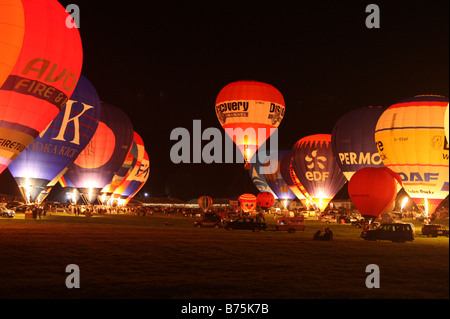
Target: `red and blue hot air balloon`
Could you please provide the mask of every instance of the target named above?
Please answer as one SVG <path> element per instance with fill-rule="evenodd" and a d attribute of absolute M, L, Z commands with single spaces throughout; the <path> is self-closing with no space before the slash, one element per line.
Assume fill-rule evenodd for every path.
<path fill-rule="evenodd" d="M 90 81 L 81 75 L 77 85 L 70 99 L 52 122 L 8 167 L 18 186 L 27 202 L 34 202 L 37 198 L 40 203 L 63 174 L 68 166 L 74 161 L 90 141 L 97 129 L 101 110 L 100 101 L 97 93 Z"/>
<path fill-rule="evenodd" d="M 115 173 L 119 170 L 125 159 L 133 142 L 133 127 L 131 122 L 127 115 L 120 109 L 110 104 L 101 102 L 101 115 L 97 130 L 93 137 L 86 147 L 69 167 L 64 176 L 66 181 L 70 181 L 70 185 L 76 187 L 87 203 L 91 204 L 95 203 L 100 192 L 112 179 Z"/>
<path fill-rule="evenodd" d="M 135 166 L 140 164 L 144 155 L 144 143 L 141 137 L 135 131 L 132 146 L 129 151 L 126 157 L 124 162 L 120 168 L 114 176 L 110 183 L 103 188 L 101 192 L 102 194 L 101 199 L 103 204 L 107 201 L 113 202 L 113 200 L 111 197 L 114 192 L 132 171 Z"/>
<path fill-rule="evenodd" d="M 121 199 L 125 201 L 124 203 L 125 205 L 140 191 L 147 181 L 149 176 L 150 170 L 150 163 L 148 154 L 144 150 L 144 157 L 139 166 L 136 166 L 136 170 L 133 170 L 132 174 L 129 175 L 130 180 L 127 187 L 121 194 Z"/>
<path fill-rule="evenodd" d="M 278 199 L 283 200 L 292 200 L 296 198 L 296 195 L 292 191 L 284 179 L 281 173 L 281 164 L 284 158 L 290 158 L 290 151 L 283 150 L 277 151 L 278 157 L 276 163 L 269 162 L 268 165 L 277 165 L 274 168 L 273 173 L 269 174 L 263 174 L 269 186 L 272 191 L 276 195 Z M 276 151 L 271 151 L 270 153 L 274 153 Z"/>
<path fill-rule="evenodd" d="M 298 179 L 293 171 L 292 164 L 291 165 L 292 160 L 290 154 L 289 156 L 285 156 L 281 162 L 280 167 L 280 172 L 284 180 L 288 186 L 295 195 L 301 202 L 306 209 L 310 207 L 315 204 L 312 199 Z"/>
<path fill-rule="evenodd" d="M 18 33 L 15 43 L 21 45 L 19 55 L 13 52 L 7 44 L 10 39 L 1 38 L 1 64 L 4 60 L 3 54 L 11 55 L 10 64 L 15 60 L 14 66 L 5 79 L 1 79 L 0 90 L 0 173 L 4 171 L 9 165 L 52 121 L 62 109 L 74 91 L 81 72 L 83 56 L 80 34 L 77 28 L 67 28 L 66 19 L 70 17 L 63 6 L 55 0 L 23 0 L 20 7 L 17 1 L 11 1 L 6 6 L 12 5 L 16 6 L 16 11 L 12 12 L 4 7 L 4 1 L 0 6 L 1 13 L 0 24 L 4 21 L 3 13 L 10 17 L 14 14 L 23 15 L 23 22 L 19 16 L 17 21 L 11 21 L 8 17 L 8 27 L 18 26 L 23 29 L 23 41 Z M 1 31 L 0 35 L 6 34 Z"/>
<path fill-rule="evenodd" d="M 335 124 L 332 131 L 331 140 L 331 146 L 339 166 L 346 177 L 348 181 L 354 173 L 358 170 L 365 167 L 383 167 L 385 166 L 379 154 L 375 141 L 375 128 L 379 118 L 386 108 L 380 106 L 374 107 L 369 107 L 359 108 L 349 112 L 340 118 Z"/>

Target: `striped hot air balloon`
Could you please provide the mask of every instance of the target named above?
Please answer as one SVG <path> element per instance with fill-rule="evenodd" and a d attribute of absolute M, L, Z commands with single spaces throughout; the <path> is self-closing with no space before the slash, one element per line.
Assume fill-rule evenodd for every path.
<path fill-rule="evenodd" d="M 420 209 L 427 214 L 432 214 L 449 192 L 449 154 L 448 143 L 446 139 L 443 118 L 449 102 L 447 97 L 432 95 L 421 95 L 402 100 L 392 105 L 382 114 L 377 123 L 375 133 L 375 139 L 379 154 L 385 165 L 399 175 L 403 182 L 403 188 Z"/>
<path fill-rule="evenodd" d="M 248 213 L 254 211 L 256 208 L 257 203 L 257 199 L 255 195 L 247 193 L 246 193 L 239 196 L 238 200 L 240 204 L 240 208 L 241 208 L 243 212 Z"/>
<path fill-rule="evenodd" d="M 213 203 L 213 199 L 211 197 L 207 196 L 202 196 L 198 198 L 198 204 L 201 209 L 206 213 L 210 207 L 211 207 Z"/>
<path fill-rule="evenodd" d="M 129 176 L 136 165 L 140 165 L 144 155 L 144 143 L 141 137 L 138 133 L 134 132 L 134 136 L 132 146 L 129 151 L 126 157 L 124 162 L 118 171 L 114 175 L 112 179 L 109 184 L 104 187 L 101 192 L 102 193 L 101 197 L 102 203 L 112 203 L 112 196 L 115 191 L 125 179 Z"/>
<path fill-rule="evenodd" d="M 137 169 L 132 172 L 129 176 L 131 180 L 127 187 L 121 195 L 121 199 L 124 199 L 124 205 L 128 204 L 131 199 L 140 191 L 147 181 L 149 177 L 150 171 L 150 164 L 149 157 L 146 151 L 144 151 L 144 157 L 138 167 L 136 166 Z"/>

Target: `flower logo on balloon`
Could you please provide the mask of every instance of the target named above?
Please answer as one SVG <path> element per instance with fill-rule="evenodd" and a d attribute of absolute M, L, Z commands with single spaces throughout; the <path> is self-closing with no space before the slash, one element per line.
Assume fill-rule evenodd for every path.
<path fill-rule="evenodd" d="M 311 152 L 311 157 L 307 155 L 305 158 L 305 161 L 309 163 L 307 166 L 308 169 L 312 169 L 315 167 L 315 163 L 316 163 L 320 170 L 326 168 L 322 162 L 326 162 L 326 157 L 322 156 L 317 156 L 318 149 Z M 316 161 L 313 160 L 316 159 Z"/>

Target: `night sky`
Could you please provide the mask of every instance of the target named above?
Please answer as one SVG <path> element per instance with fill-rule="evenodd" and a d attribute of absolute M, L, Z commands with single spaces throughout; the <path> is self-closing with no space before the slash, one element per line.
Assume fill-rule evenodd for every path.
<path fill-rule="evenodd" d="M 84 50 L 83 73 L 95 86 L 101 99 L 124 110 L 132 121 L 135 131 L 143 137 L 150 160 L 150 178 L 142 190 L 156 197 L 169 196 L 187 200 L 203 195 L 215 197 L 228 197 L 247 192 L 257 192 L 242 164 L 172 164 L 169 155 L 170 149 L 176 142 L 170 140 L 170 132 L 177 127 L 185 127 L 192 133 L 192 120 L 201 119 L 203 128 L 216 127 L 222 130 L 214 112 L 215 99 L 220 90 L 230 82 L 247 79 L 265 82 L 274 86 L 283 94 L 286 104 L 286 114 L 279 127 L 279 149 L 291 149 L 295 142 L 304 136 L 320 133 L 330 133 L 335 122 L 348 111 L 364 106 L 377 105 L 388 106 L 402 99 L 421 94 L 437 94 L 449 97 L 449 0 L 437 1 L 288 1 L 119 1 L 59 1 L 64 6 L 72 2 L 80 7 L 80 32 Z M 380 29 L 366 28 L 366 5 L 376 2 L 380 9 Z"/>

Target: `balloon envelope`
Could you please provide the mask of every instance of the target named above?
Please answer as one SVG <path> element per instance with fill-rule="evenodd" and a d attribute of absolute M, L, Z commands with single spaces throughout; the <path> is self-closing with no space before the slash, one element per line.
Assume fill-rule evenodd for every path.
<path fill-rule="evenodd" d="M 212 206 L 213 202 L 212 198 L 208 196 L 202 196 L 198 198 L 198 203 L 200 208 L 205 212 Z"/>
<path fill-rule="evenodd" d="M 96 132 L 91 140 L 86 147 L 69 167 L 64 176 L 86 197 L 91 204 L 95 202 L 98 194 L 112 179 L 115 173 L 121 166 L 132 144 L 133 138 L 133 127 L 131 122 L 127 115 L 120 109 L 112 105 L 101 102 L 101 114 L 99 124 Z"/>
<path fill-rule="evenodd" d="M 264 164 L 260 162 L 258 156 L 254 156 L 255 163 L 252 163 L 252 167 L 249 171 L 250 176 L 256 188 L 261 192 L 270 192 L 274 195 L 275 199 L 279 198 L 276 195 L 269 186 L 267 181 L 263 174 L 260 173 L 260 169 L 264 166 Z"/>
<path fill-rule="evenodd" d="M 149 177 L 150 169 L 150 164 L 149 157 L 146 151 L 144 151 L 144 157 L 140 163 L 136 165 L 132 172 L 126 179 L 126 184 L 127 186 L 123 192 L 119 193 L 122 199 L 125 199 L 125 204 L 127 204 L 140 190 L 144 185 L 147 181 Z M 119 192 L 121 190 L 118 188 Z"/>
<path fill-rule="evenodd" d="M 219 93 L 216 99 L 215 108 L 217 117 L 220 123 L 228 135 L 240 150 L 246 162 L 250 160 L 258 149 L 269 137 L 279 125 L 284 116 L 285 110 L 285 104 L 284 99 L 280 92 L 273 86 L 262 82 L 252 81 L 237 81 L 226 85 Z"/>
<path fill-rule="evenodd" d="M 363 107 L 352 111 L 341 117 L 335 124 L 332 131 L 331 143 L 333 152 L 337 160 L 338 165 L 348 180 L 350 180 L 351 176 L 358 170 L 365 167 L 385 167 L 379 155 L 375 142 L 375 128 L 380 115 L 387 109 L 382 107 Z"/>
<path fill-rule="evenodd" d="M 27 201 L 31 197 L 33 202 L 42 192 L 48 192 L 47 186 L 53 187 L 70 163 L 74 161 L 90 141 L 97 129 L 101 110 L 99 97 L 93 85 L 84 76 L 80 76 L 77 86 L 70 99 L 52 122 L 8 167 Z"/>
<path fill-rule="evenodd" d="M 390 168 L 400 176 L 403 182 L 403 187 L 414 202 L 426 213 L 432 214 L 443 199 L 448 196 L 449 188 L 449 157 L 448 143 L 446 142 L 443 119 L 448 103 L 448 98 L 429 95 L 422 95 L 406 99 L 392 105 L 382 114 L 377 123 L 375 134 L 376 143 L 381 157 L 386 167 Z"/>
<path fill-rule="evenodd" d="M 4 1 L 0 2 L 0 38 L 2 42 L 2 48 L 0 51 L 0 88 L 14 67 L 21 50 L 25 30 L 24 11 L 21 0 L 9 0 L 6 2 Z"/>
<path fill-rule="evenodd" d="M 284 179 L 281 173 L 281 165 L 282 161 L 286 158 L 291 158 L 291 151 L 282 150 L 277 152 L 278 157 L 276 161 L 269 161 L 268 165 L 275 165 L 274 170 L 273 168 L 274 173 L 270 174 L 263 174 L 271 190 L 276 194 L 277 198 L 283 200 L 287 199 L 291 200 L 297 197 L 296 196 L 291 189 Z"/>
<path fill-rule="evenodd" d="M 246 193 L 244 194 L 242 194 L 238 199 L 242 211 L 246 212 L 250 212 L 255 210 L 257 202 L 257 199 L 255 195 Z"/>
<path fill-rule="evenodd" d="M 388 208 L 394 203 L 397 193 L 396 179 L 401 182 L 400 177 L 385 167 L 366 167 L 355 172 L 348 183 L 348 192 L 352 201 L 356 207 L 363 216 L 369 216 L 378 217 Z"/>
<path fill-rule="evenodd" d="M 299 140 L 294 146 L 291 152 L 293 169 L 299 180 L 320 210 L 323 211 L 336 194 L 343 186 L 346 182 L 346 179 L 339 167 L 331 148 L 331 134 L 317 134 L 305 137 Z"/>
<path fill-rule="evenodd" d="M 312 205 L 315 205 L 311 197 L 303 186 L 298 179 L 293 169 L 292 164 L 292 158 L 290 154 L 282 160 L 280 168 L 280 172 L 284 180 L 288 186 L 298 199 L 300 200 L 304 207 L 308 208 Z"/>
<path fill-rule="evenodd" d="M 260 192 L 256 197 L 257 201 L 257 205 L 263 208 L 269 208 L 273 206 L 275 202 L 275 199 L 273 194 L 269 192 Z"/>
<path fill-rule="evenodd" d="M 61 110 L 75 89 L 82 68 L 82 46 L 78 28 L 68 28 L 64 22 L 69 16 L 64 7 L 55 0 L 22 0 L 24 16 L 24 35 L 21 50 L 13 69 L 0 88 L 0 173 L 42 132 Z"/>

